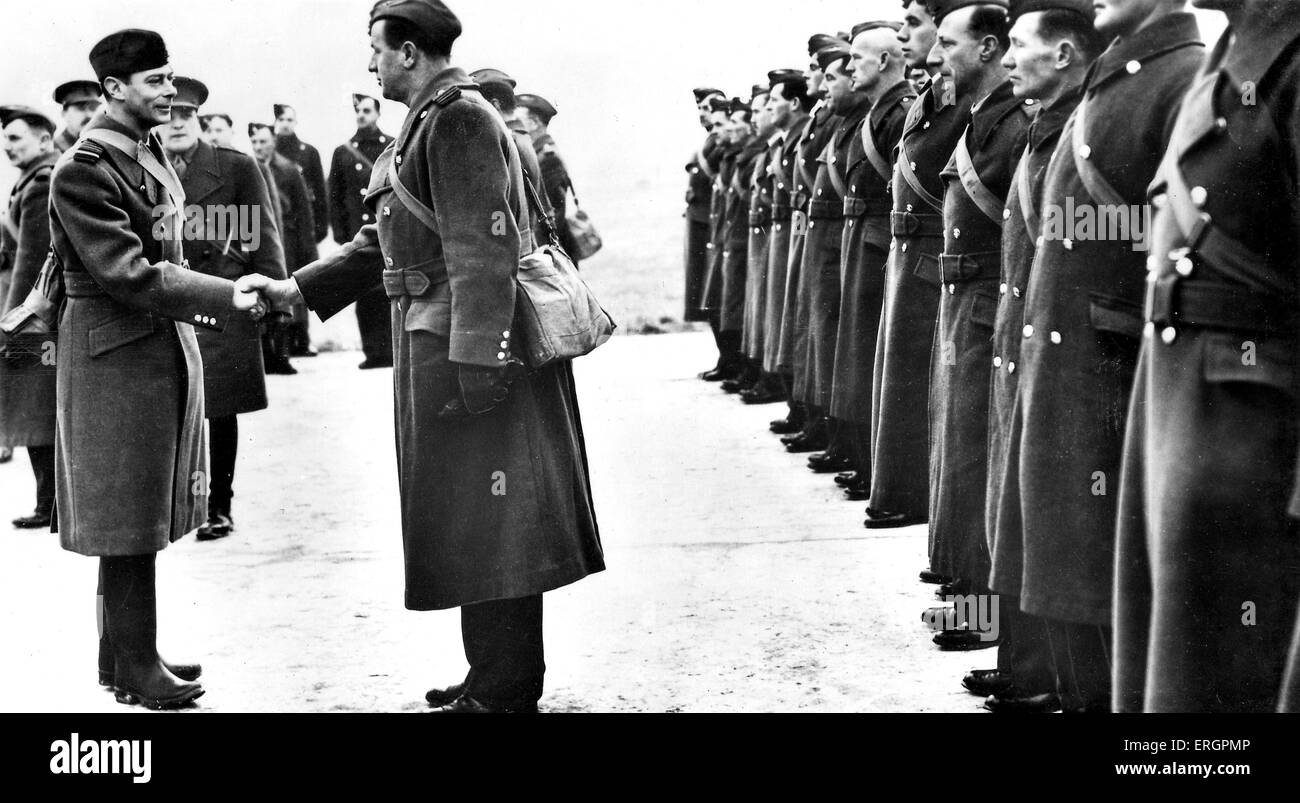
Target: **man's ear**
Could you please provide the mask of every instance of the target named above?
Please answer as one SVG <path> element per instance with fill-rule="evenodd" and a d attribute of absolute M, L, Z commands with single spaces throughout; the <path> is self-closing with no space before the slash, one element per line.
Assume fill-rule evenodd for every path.
<path fill-rule="evenodd" d="M 103 85 L 103 90 L 106 97 L 110 97 L 120 101 L 125 99 L 125 86 L 121 79 L 111 76 L 104 78 Z"/>
<path fill-rule="evenodd" d="M 1079 62 L 1080 54 L 1073 42 L 1067 39 L 1060 41 L 1057 47 L 1055 63 L 1055 67 L 1058 71 L 1067 69 L 1074 64 Z"/>

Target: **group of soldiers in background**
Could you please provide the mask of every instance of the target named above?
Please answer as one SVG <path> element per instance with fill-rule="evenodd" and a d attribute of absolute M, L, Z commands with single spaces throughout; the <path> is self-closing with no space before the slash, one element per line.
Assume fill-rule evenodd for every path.
<path fill-rule="evenodd" d="M 355 134 L 334 150 L 327 177 L 317 149 L 297 137 L 297 112 L 288 104 L 274 104 L 274 124 L 251 122 L 246 126 L 253 156 L 233 148 L 234 121 L 229 114 L 203 110 L 210 91 L 199 79 L 176 77 L 171 123 L 157 130 L 191 207 L 271 210 L 256 220 L 257 236 L 241 242 L 238 232 L 204 232 L 205 239 L 186 243 L 185 256 L 193 270 L 230 279 L 255 272 L 279 279 L 318 259 L 318 245 L 331 231 L 337 244 L 349 243 L 374 217 L 363 203 L 376 159 L 393 141 L 379 126 L 380 99 L 356 92 L 351 98 L 357 126 Z M 209 522 L 197 533 L 200 540 L 220 538 L 232 532 L 231 500 L 238 439 L 237 416 L 268 407 L 264 374 L 296 374 L 289 357 L 312 357 L 306 306 L 294 303 L 290 309 L 274 310 L 259 324 L 240 318 L 224 332 L 200 331 L 211 464 Z M 19 306 L 32 289 L 50 248 L 49 181 L 59 155 L 75 147 L 85 125 L 101 111 L 101 87 L 95 80 L 76 80 L 58 86 L 53 97 L 63 110 L 61 127 L 36 108 L 13 105 L 0 107 L 7 156 L 21 172 L 12 189 L 0 236 L 0 314 Z M 49 529 L 55 510 L 55 373 L 53 361 L 9 345 L 0 366 L 0 463 L 10 461 L 13 447 L 26 447 L 37 483 L 35 512 L 13 521 L 15 528 Z M 535 187 L 562 221 L 571 181 L 547 128 L 558 111 L 542 96 L 514 94 L 515 79 L 491 68 L 472 74 L 514 133 Z M 365 357 L 361 370 L 393 366 L 390 301 L 381 283 L 357 300 L 356 313 Z M 562 244 L 569 231 L 559 226 Z"/>
<path fill-rule="evenodd" d="M 707 87 L 694 91 L 706 143 L 687 166 L 686 318 L 710 323 L 719 351 L 718 365 L 701 376 L 751 404 L 788 402 L 789 414 L 770 425 L 791 452 L 810 452 L 809 469 L 833 474 L 851 500 L 867 501 L 867 529 L 928 523 L 930 565 L 920 575 L 950 604 L 924 612 L 943 651 L 997 647 L 996 668 L 971 670 L 962 683 L 993 711 L 1252 711 L 1300 708 L 1300 632 L 1292 639 L 1300 593 L 1300 488 L 1296 487 L 1300 204 L 1300 18 L 1280 0 L 1196 0 L 1195 6 L 1226 12 L 1230 30 L 1209 54 L 1184 0 L 911 0 L 899 22 L 870 22 L 809 39 L 807 70 L 777 69 L 744 100 Z"/>

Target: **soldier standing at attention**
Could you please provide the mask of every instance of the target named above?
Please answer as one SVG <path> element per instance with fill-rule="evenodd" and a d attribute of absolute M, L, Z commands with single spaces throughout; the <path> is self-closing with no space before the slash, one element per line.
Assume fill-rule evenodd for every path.
<path fill-rule="evenodd" d="M 989 555 L 984 519 L 988 456 L 989 364 L 993 358 L 991 341 L 1000 272 L 1003 213 L 1015 168 L 1025 148 L 1033 102 L 1016 99 L 1002 61 L 1009 42 L 1006 0 L 944 0 L 928 3 L 938 27 L 936 52 L 945 81 L 951 81 L 958 97 L 969 97 L 971 118 L 941 176 L 946 183 L 943 211 L 944 251 L 939 255 L 940 299 L 932 353 L 930 467 L 931 479 L 929 525 L 931 568 L 953 579 L 951 595 L 988 594 Z M 944 649 L 961 650 L 995 646 L 973 627 L 958 626 L 935 635 L 934 642 Z"/>
<path fill-rule="evenodd" d="M 22 303 L 37 280 L 50 245 L 48 206 L 50 178 L 58 154 L 54 147 L 54 123 L 31 107 L 0 107 L 0 128 L 3 132 L 5 154 L 20 173 L 10 193 L 7 211 L 0 222 L 0 276 L 8 276 L 6 297 L 0 298 L 0 312 L 5 312 Z M 26 447 L 36 483 L 36 504 L 34 514 L 13 520 L 13 526 L 23 529 L 49 528 L 55 493 L 54 457 L 55 427 L 55 367 L 43 342 L 24 349 L 13 343 L 0 363 L 0 448 Z M 7 283 L 0 280 L 0 290 Z"/>
<path fill-rule="evenodd" d="M 775 380 L 776 394 L 789 405 L 787 417 L 770 422 L 771 432 L 783 435 L 798 433 L 803 427 L 803 408 L 791 398 L 790 391 L 793 380 L 790 367 L 779 361 L 790 245 L 792 173 L 797 144 L 809 119 L 807 108 L 810 103 L 807 81 L 801 70 L 783 69 L 768 73 L 771 88 L 768 105 L 772 123 L 780 133 L 769 158 L 772 203 L 768 250 L 767 287 L 764 293 L 764 327 L 763 370 Z"/>
<path fill-rule="evenodd" d="M 828 47 L 846 48 L 848 44 L 828 34 L 814 34 L 808 41 L 810 60 L 805 79 L 812 105 L 809 119 L 796 144 L 791 164 L 791 221 L 787 271 L 778 359 L 784 365 L 788 365 L 792 376 L 791 397 L 803 409 L 803 428 L 798 432 L 781 438 L 782 444 L 793 453 L 815 452 L 828 447 L 829 440 L 824 413 L 808 405 L 808 315 L 806 278 L 802 271 L 804 246 L 808 228 L 808 213 L 817 167 L 817 160 L 834 131 L 833 114 L 826 103 L 825 76 L 818 53 Z"/>
<path fill-rule="evenodd" d="M 1293 641 L 1288 663 L 1287 645 L 1300 593 L 1300 552 L 1297 541 L 1297 354 L 1300 332 L 1296 253 L 1300 250 L 1300 144 L 1300 21 L 1293 3 L 1274 0 L 1199 0 L 1193 5 L 1225 11 L 1230 25 L 1195 77 L 1170 128 L 1172 137 L 1149 190 L 1154 212 L 1147 262 L 1145 319 L 1125 446 L 1116 562 L 1114 708 L 1121 712 L 1300 712 L 1300 641 Z"/>
<path fill-rule="evenodd" d="M 833 115 L 827 123 L 824 139 L 818 138 L 821 150 L 800 172 L 810 173 L 807 234 L 804 239 L 801 272 L 807 308 L 808 328 L 803 400 L 815 414 L 826 421 L 828 439 L 825 451 L 808 459 L 809 468 L 818 473 L 832 473 L 856 469 L 849 456 L 848 432 L 840 427 L 840 420 L 829 415 L 833 395 L 835 358 L 841 300 L 844 198 L 848 191 L 845 176 L 849 150 L 871 105 L 866 93 L 855 91 L 848 63 L 851 57 L 850 44 L 839 41 L 817 53 L 827 89 L 827 109 Z"/>
<path fill-rule="evenodd" d="M 309 196 L 302 173 L 294 163 L 276 151 L 276 143 L 270 125 L 250 122 L 248 132 L 255 156 L 271 173 L 278 198 L 280 215 L 278 220 L 287 271 L 310 263 L 318 257 L 317 246 L 313 238 L 313 222 Z M 292 375 L 297 373 L 288 360 L 293 353 L 293 330 L 288 315 L 277 310 L 268 316 L 264 338 L 264 355 L 266 373 Z M 295 305 L 291 317 L 305 320 L 308 314 L 305 305 Z"/>
<path fill-rule="evenodd" d="M 743 145 L 737 138 L 739 130 L 731 119 L 732 101 L 722 96 L 711 98 L 712 121 L 719 143 L 712 153 L 717 160 L 711 189 L 709 258 L 701 292 L 701 309 L 706 312 L 719 352 L 719 370 L 702 375 L 706 381 L 725 381 L 736 378 L 743 368 L 743 361 L 739 352 L 739 333 L 723 330 L 721 309 L 722 283 L 721 276 L 726 247 L 728 187 L 735 169 L 736 159 Z"/>
<path fill-rule="evenodd" d="M 328 193 L 331 228 L 335 242 L 341 245 L 350 241 L 364 224 L 373 223 L 373 217 L 363 202 L 375 160 L 391 141 L 391 137 L 379 129 L 380 103 L 378 99 L 362 94 L 352 94 L 352 102 L 357 128 L 353 136 L 334 150 L 328 176 Z M 355 311 L 365 359 L 359 366 L 362 370 L 392 367 L 392 344 L 389 302 L 381 284 L 377 283 L 371 291 L 357 299 Z"/>
<path fill-rule="evenodd" d="M 1035 255 L 1042 214 L 1040 198 L 1047 167 L 1057 148 L 1063 126 L 1079 102 L 1087 70 L 1106 44 L 1093 25 L 1094 12 L 1091 0 L 1011 0 L 1011 46 L 1003 60 L 1017 98 L 1035 100 L 1038 111 L 1030 126 L 1028 146 L 1021 158 L 1003 214 L 1002 268 L 993 336 L 992 386 L 990 395 L 988 479 L 986 494 L 986 528 L 992 565 L 990 587 L 998 595 L 1001 637 L 995 669 L 973 669 L 962 682 L 970 692 L 988 697 L 986 707 L 994 711 L 1044 711 L 1059 708 L 1049 642 L 1043 621 L 1019 610 L 1023 560 L 1020 501 L 1018 490 L 1019 457 L 1010 447 L 1009 434 L 1020 373 L 1002 370 L 1003 365 L 1019 361 L 1024 321 L 1024 293 Z"/>
<path fill-rule="evenodd" d="M 778 375 L 763 370 L 763 354 L 766 342 L 764 319 L 770 257 L 770 232 L 772 224 L 773 155 L 780 148 L 781 130 L 774 125 L 769 105 L 770 86 L 756 84 L 751 102 L 751 114 L 757 140 L 762 149 L 754 163 L 747 189 L 749 203 L 746 281 L 745 286 L 744 321 L 742 328 L 742 349 L 757 379 L 751 387 L 741 390 L 741 400 L 748 404 L 785 401 Z"/>
<path fill-rule="evenodd" d="M 939 178 L 968 122 L 972 97 L 958 97 L 950 84 L 937 76 L 921 88 L 905 122 L 891 183 L 893 192 L 890 255 L 886 268 L 886 287 L 873 371 L 871 491 L 864 524 L 868 528 L 902 527 L 927 521 L 929 493 L 929 432 L 930 358 L 939 294 L 938 254 L 943 250 L 942 212 L 945 183 Z M 908 68 L 923 69 L 937 38 L 933 18 L 920 1 L 904 2 L 904 21 L 898 35 Z M 948 579 L 927 570 L 921 574 L 926 582 L 942 582 Z"/>
<path fill-rule="evenodd" d="M 1023 611 L 1046 620 L 1063 711 L 1106 711 L 1111 708 L 1112 632 L 1117 504 L 1124 432 L 1142 329 L 1142 301 L 1147 259 L 1143 214 L 1149 186 L 1165 152 L 1180 104 L 1204 57 L 1198 26 L 1183 0 L 1101 0 L 1094 25 L 1112 43 L 1091 68 L 1082 98 L 1066 127 L 1044 181 L 1042 233 L 1025 297 L 1018 398 L 1010 436 L 1018 449 L 1024 562 L 1020 604 Z M 1138 218 L 1137 224 L 1104 234 L 1073 222 L 1082 208 L 1094 209 L 1096 220 Z M 1196 572 L 1178 585 L 1200 587 L 1210 579 Z M 1197 629 L 1197 638 L 1212 638 L 1213 631 Z M 1197 512 L 1197 527 L 1208 517 Z M 1190 616 L 1181 604 L 1179 617 Z"/>
<path fill-rule="evenodd" d="M 311 239 L 311 260 L 316 258 L 316 248 L 329 234 L 329 205 L 321 158 L 315 147 L 300 140 L 296 134 L 297 117 L 295 108 L 287 104 L 273 104 L 276 152 L 294 164 L 303 178 L 307 193 L 308 204 L 300 209 L 295 206 L 290 213 L 299 217 L 299 224 Z M 305 307 L 294 307 L 292 322 L 288 326 L 289 353 L 291 357 L 314 357 L 317 353 L 310 347 L 309 318 Z M 291 263 L 286 266 L 291 271 L 300 266 Z M 290 255 L 286 243 L 286 258 Z"/>
<path fill-rule="evenodd" d="M 723 224 L 723 253 L 719 269 L 711 276 L 720 286 L 716 289 L 720 329 L 734 353 L 737 366 L 736 375 L 722 383 L 722 389 L 729 393 L 738 393 L 751 386 L 758 379 L 758 369 L 743 351 L 749 239 L 749 186 L 755 165 L 766 144 L 757 137 L 752 122 L 752 102 L 735 97 L 730 105 L 729 124 L 733 139 L 740 146 L 724 188 Z M 711 295 L 716 291 L 709 289 L 705 295 Z"/>
<path fill-rule="evenodd" d="M 710 207 L 713 179 L 716 172 L 716 159 L 714 155 L 719 140 L 713 130 L 711 103 L 712 98 L 723 96 L 722 91 L 711 88 L 696 88 L 694 93 L 700 126 L 707 132 L 703 144 L 686 165 L 688 176 L 688 187 L 685 198 L 687 206 L 684 214 L 686 229 L 684 242 L 685 262 L 684 322 L 708 321 L 708 315 L 702 310 L 703 288 L 708 268 L 710 236 Z M 711 381 L 721 381 L 722 362 L 720 358 L 714 368 L 701 374 L 701 378 Z"/>
<path fill-rule="evenodd" d="M 54 145 L 56 150 L 61 153 L 72 147 L 84 127 L 100 108 L 102 93 L 98 83 L 87 80 L 75 80 L 62 84 L 54 90 L 54 101 L 62 107 L 63 127 L 55 134 Z"/>
<path fill-rule="evenodd" d="M 843 281 L 830 414 L 839 421 L 854 471 L 850 476 L 836 477 L 852 501 L 866 501 L 870 492 L 871 462 L 870 429 L 872 370 L 884 292 L 885 268 L 890 240 L 889 219 L 891 200 L 888 184 L 892 176 L 891 154 L 901 135 L 903 124 L 915 96 L 904 76 L 904 61 L 897 37 L 898 23 L 870 22 L 854 26 L 849 70 L 854 92 L 863 94 L 870 109 L 855 137 L 851 138 L 844 164 L 844 228 L 841 249 Z"/>
<path fill-rule="evenodd" d="M 197 115 L 209 92 L 199 80 L 176 76 L 170 123 L 162 129 L 165 149 L 179 178 L 189 209 L 197 208 L 201 225 L 187 235 L 186 249 L 193 271 L 232 280 L 254 272 L 276 279 L 285 277 L 284 254 L 270 196 L 254 158 L 234 149 L 201 142 Z M 243 317 L 232 320 L 223 332 L 199 330 L 196 334 L 203 362 L 205 410 L 208 426 L 211 473 L 208 522 L 196 534 L 199 541 L 225 537 L 233 530 L 232 506 L 234 477 L 239 438 L 237 416 L 268 407 L 258 323 Z M 233 209 L 249 217 L 243 226 L 221 213 Z M 255 239 L 244 241 L 240 232 L 246 225 L 257 225 Z"/>
<path fill-rule="evenodd" d="M 63 271 L 66 293 L 58 324 L 56 473 L 58 529 L 63 549 L 99 558 L 103 624 L 100 646 L 100 680 L 116 688 L 118 701 L 158 708 L 184 705 L 202 694 L 198 666 L 166 664 L 157 652 L 156 554 L 207 520 L 207 464 L 203 434 L 203 367 L 194 328 L 224 331 L 234 317 L 264 312 L 259 295 L 228 280 L 189 270 L 182 257 L 184 193 L 153 129 L 169 122 L 175 90 L 166 46 L 158 33 L 133 29 L 111 34 L 93 47 L 89 61 L 103 88 L 108 110 L 88 123 L 78 145 L 59 160 L 51 180 L 50 224 L 53 249 Z"/>
<path fill-rule="evenodd" d="M 562 247 L 578 266 L 576 247 L 572 235 L 565 221 L 568 213 L 567 195 L 573 193 L 573 185 L 566 166 L 549 131 L 549 125 L 558 112 L 553 105 L 543 97 L 533 94 L 519 94 L 517 100 L 518 121 L 531 139 L 535 157 L 541 171 L 540 179 L 545 189 L 543 197 L 553 211 L 556 228 Z"/>
<path fill-rule="evenodd" d="M 266 293 L 280 302 L 302 297 L 327 319 L 374 283 L 373 261 L 352 259 L 357 252 L 381 250 L 386 268 L 382 277 L 395 306 L 394 392 L 408 608 L 416 611 L 461 607 L 462 639 L 470 670 L 462 683 L 429 691 L 425 699 L 440 713 L 534 712 L 544 687 L 542 594 L 604 569 L 570 364 L 566 360 L 532 372 L 516 371 L 512 356 L 517 273 L 521 248 L 532 250 L 524 181 L 512 135 L 464 71 L 449 64 L 451 46 L 462 30 L 458 19 L 439 0 L 383 0 L 371 10 L 371 71 L 380 79 L 385 97 L 411 108 L 394 147 L 382 155 L 372 178 L 368 203 L 379 212 L 376 225 L 363 227 L 351 244 L 282 282 L 266 282 Z"/>

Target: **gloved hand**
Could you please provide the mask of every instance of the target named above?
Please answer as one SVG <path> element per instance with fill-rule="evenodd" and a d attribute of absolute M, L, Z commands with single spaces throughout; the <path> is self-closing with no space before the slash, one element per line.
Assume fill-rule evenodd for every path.
<path fill-rule="evenodd" d="M 504 368 L 490 368 L 466 364 L 459 365 L 458 381 L 459 385 L 459 396 L 448 401 L 437 415 L 443 418 L 451 418 L 485 414 L 502 404 L 508 396 L 509 386 L 522 372 L 523 364 L 517 359 L 512 357 Z"/>

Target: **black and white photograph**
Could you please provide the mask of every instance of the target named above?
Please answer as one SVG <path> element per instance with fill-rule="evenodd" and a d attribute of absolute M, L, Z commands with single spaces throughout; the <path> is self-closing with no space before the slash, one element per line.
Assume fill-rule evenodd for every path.
<path fill-rule="evenodd" d="M 384 722 L 448 714 L 937 714 L 904 721 L 931 739 L 996 733 L 1016 713 L 1017 734 L 1102 729 L 1090 776 L 1175 775 L 1231 781 L 1268 771 L 1237 715 L 1300 711 L 1300 2 L 1285 0 L 673 0 L 647 5 L 575 0 L 68 0 L 4 4 L 0 19 L 0 521 L 0 712 L 68 731 L 35 745 L 37 775 L 116 774 L 149 783 L 148 750 L 112 751 L 112 723 L 208 732 L 232 715 L 381 714 Z M 1197 727 L 1147 738 L 1170 721 L 1046 714 L 1198 713 Z"/>

